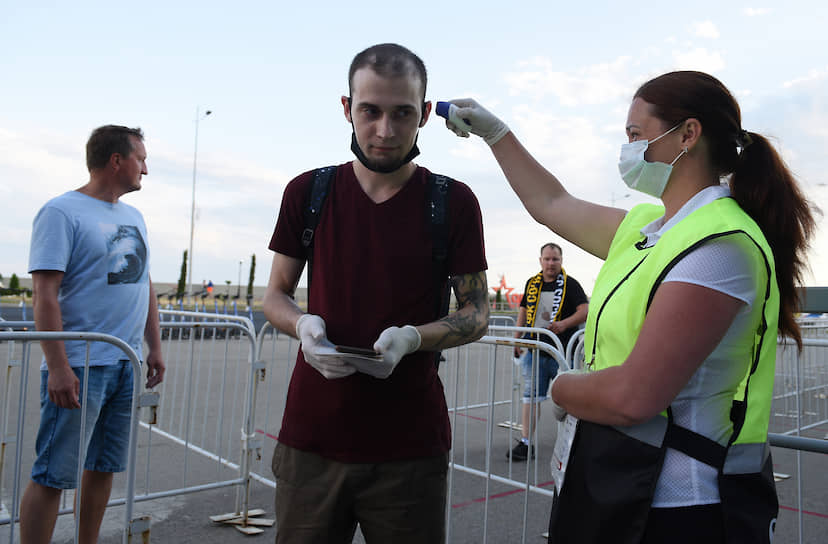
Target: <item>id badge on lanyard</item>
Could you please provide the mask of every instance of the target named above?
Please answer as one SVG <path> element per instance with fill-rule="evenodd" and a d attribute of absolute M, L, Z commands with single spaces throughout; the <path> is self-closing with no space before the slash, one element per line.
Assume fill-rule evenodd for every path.
<path fill-rule="evenodd" d="M 558 434 L 551 460 L 551 465 L 552 477 L 556 487 L 557 493 L 561 493 L 571 449 L 574 440 L 578 419 L 568 413 L 564 420 L 558 423 Z"/>

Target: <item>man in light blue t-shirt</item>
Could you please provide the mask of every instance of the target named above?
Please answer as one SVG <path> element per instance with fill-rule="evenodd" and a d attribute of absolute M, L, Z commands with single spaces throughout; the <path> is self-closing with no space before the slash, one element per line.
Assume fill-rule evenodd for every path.
<path fill-rule="evenodd" d="M 142 176 L 147 174 L 142 130 L 112 125 L 96 128 L 86 144 L 88 184 L 48 201 L 34 218 L 28 271 L 32 274 L 35 325 L 38 331 L 78 331 L 103 333 L 118 337 L 130 345 L 147 365 L 147 389 L 161 383 L 165 370 L 162 354 L 157 303 L 148 272 L 149 255 L 145 222 L 137 209 L 118 200 L 126 193 L 140 190 Z M 42 341 L 44 359 L 41 368 L 41 417 L 31 481 L 22 498 L 20 513 L 21 544 L 50 542 L 63 489 L 75 489 L 81 422 L 81 399 L 87 406 L 86 440 L 88 444 L 82 479 L 79 520 L 81 542 L 96 542 L 115 473 L 126 469 L 133 381 L 132 366 L 121 349 L 103 342 L 91 342 L 88 355 L 88 393 L 82 391 L 87 350 L 85 341 Z M 144 339 L 149 349 L 143 357 Z"/>

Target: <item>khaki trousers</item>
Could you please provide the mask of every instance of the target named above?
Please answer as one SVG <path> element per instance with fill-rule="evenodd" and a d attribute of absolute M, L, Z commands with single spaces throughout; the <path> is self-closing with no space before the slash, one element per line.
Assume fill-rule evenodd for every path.
<path fill-rule="evenodd" d="M 344 544 L 352 542 L 358 523 L 367 544 L 442 544 L 445 540 L 446 501 L 448 454 L 422 459 L 377 463 L 341 463 L 277 443 L 272 462 L 272 469 L 277 482 L 275 504 L 277 527 L 276 544 Z"/>

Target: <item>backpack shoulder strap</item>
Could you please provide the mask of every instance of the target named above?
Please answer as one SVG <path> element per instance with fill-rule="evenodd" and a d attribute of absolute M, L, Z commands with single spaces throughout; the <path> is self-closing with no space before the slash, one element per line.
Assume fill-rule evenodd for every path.
<path fill-rule="evenodd" d="M 308 293 L 312 276 L 312 265 L 314 234 L 319 222 L 322 210 L 328 195 L 331 182 L 336 172 L 336 166 L 328 166 L 314 170 L 313 180 L 310 186 L 303 213 L 304 221 L 304 228 L 302 233 L 301 242 L 305 250 L 305 254 L 308 265 Z"/>
<path fill-rule="evenodd" d="M 432 237 L 432 257 L 435 282 L 442 289 L 437 306 L 437 318 L 447 315 L 450 295 L 450 286 L 447 280 L 449 190 L 453 180 L 446 176 L 430 173 L 427 180 L 427 193 L 426 218 Z M 304 248 L 308 265 L 308 288 L 311 284 L 314 235 L 329 192 L 331 182 L 336 172 L 336 166 L 327 166 L 314 171 L 303 213 L 304 219 L 304 227 L 301 241 Z"/>
<path fill-rule="evenodd" d="M 430 173 L 427 182 L 428 201 L 426 208 L 427 221 L 431 232 L 432 240 L 432 257 L 435 282 L 441 293 L 436 310 L 436 317 L 440 318 L 447 315 L 450 295 L 450 286 L 446 279 L 448 275 L 447 267 L 448 247 L 448 229 L 449 197 L 450 189 L 453 179 L 439 174 Z"/>

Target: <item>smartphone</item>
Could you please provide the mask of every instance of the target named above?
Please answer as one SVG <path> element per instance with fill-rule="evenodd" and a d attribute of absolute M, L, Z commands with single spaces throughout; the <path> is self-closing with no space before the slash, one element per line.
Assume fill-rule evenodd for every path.
<path fill-rule="evenodd" d="M 357 347 L 340 345 L 335 346 L 336 351 L 347 354 L 351 354 L 370 357 L 375 357 L 379 358 L 382 355 L 371 349 L 361 348 Z"/>

